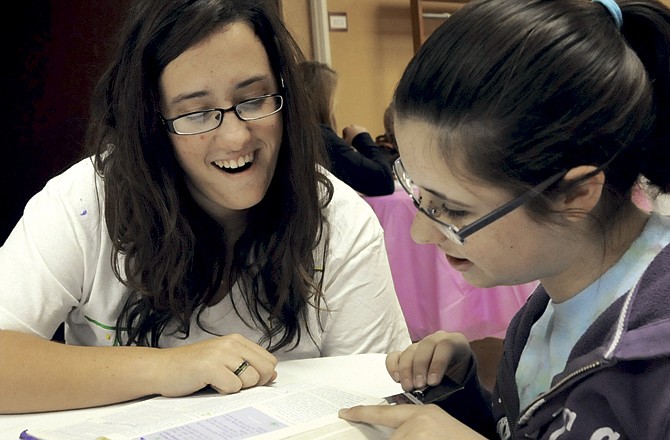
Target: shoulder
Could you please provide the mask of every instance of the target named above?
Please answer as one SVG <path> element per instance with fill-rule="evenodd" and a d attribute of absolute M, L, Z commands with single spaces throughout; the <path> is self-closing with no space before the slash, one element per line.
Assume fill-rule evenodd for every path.
<path fill-rule="evenodd" d="M 347 230 L 351 232 L 357 231 L 374 235 L 378 235 L 383 233 L 380 223 L 374 212 L 368 203 L 354 190 L 348 185 L 328 171 L 324 169 L 324 173 L 332 183 L 334 188 L 333 197 L 330 204 L 326 208 L 326 216 L 330 224 L 338 229 Z"/>
<path fill-rule="evenodd" d="M 321 132 L 323 136 L 337 136 L 337 135 L 333 129 L 329 126 L 325 124 L 320 124 L 320 126 Z"/>
<path fill-rule="evenodd" d="M 631 313 L 627 325 L 628 330 L 653 325 L 658 332 L 664 327 L 670 336 L 670 310 L 667 306 L 668 297 L 670 293 L 670 272 L 668 268 L 670 264 L 670 245 L 666 245 L 650 264 L 640 279 L 631 306 Z M 670 339 L 666 343 L 662 343 L 670 354 Z"/>
<path fill-rule="evenodd" d="M 338 139 L 340 138 L 337 134 L 331 127 L 321 123 L 320 127 L 322 136 L 326 141 Z"/>
<path fill-rule="evenodd" d="M 102 181 L 97 174 L 94 168 L 91 158 L 86 158 L 72 165 L 62 173 L 50 179 L 46 184 L 43 190 L 35 196 L 46 195 L 59 198 L 65 201 L 72 200 L 77 200 L 81 198 L 87 199 L 93 197 L 97 197 L 99 189 L 101 189 Z"/>
<path fill-rule="evenodd" d="M 88 235 L 94 229 L 99 229 L 103 202 L 102 195 L 102 181 L 95 171 L 92 161 L 87 158 L 74 164 L 62 173 L 49 180 L 41 191 L 34 195 L 28 202 L 24 211 L 23 221 L 37 230 L 42 231 L 46 234 L 64 232 L 62 228 L 66 227 L 78 234 Z"/>
<path fill-rule="evenodd" d="M 635 311 L 646 310 L 645 314 L 649 314 L 657 319 L 668 319 L 670 322 L 670 310 L 664 306 L 667 302 L 668 295 L 670 295 L 670 273 L 667 269 L 670 265 L 670 221 L 670 217 L 653 215 L 649 221 L 648 229 L 653 231 L 652 242 L 660 249 L 639 280 L 633 306 Z"/>
<path fill-rule="evenodd" d="M 665 389 L 670 369 L 670 357 L 666 356 L 649 359 L 624 360 L 589 375 L 573 388 L 562 406 L 572 414 L 575 421 L 580 420 L 580 416 L 588 413 L 589 417 L 582 417 L 580 422 L 573 425 L 573 432 L 580 438 L 636 438 L 654 439 L 667 438 L 670 431 L 670 418 L 666 417 L 670 409 L 670 394 L 657 391 Z M 601 436 L 609 431 L 609 435 Z"/>
<path fill-rule="evenodd" d="M 324 170 L 324 173 L 333 184 L 333 195 L 331 201 L 324 209 L 324 213 L 327 223 L 326 229 L 328 238 L 328 251 L 331 265 L 343 264 L 355 254 L 379 252 L 380 249 L 385 249 L 383 229 L 376 215 L 369 204 L 354 190 L 349 186 L 329 172 Z"/>
<path fill-rule="evenodd" d="M 349 147 L 349 145 L 329 126 L 322 124 L 320 124 L 322 138 L 327 149 L 332 152 L 333 150 L 344 147 Z"/>
<path fill-rule="evenodd" d="M 654 259 L 648 267 L 645 273 L 644 277 L 651 278 L 659 278 L 670 279 L 670 271 L 665 270 L 670 264 L 670 245 L 663 246 L 663 248 Z"/>
<path fill-rule="evenodd" d="M 6 296 L 8 300 L 12 299 L 11 290 L 22 292 L 40 301 L 48 295 L 50 304 L 55 307 L 37 318 L 46 335 L 53 332 L 48 321 L 59 320 L 89 294 L 95 281 L 102 278 L 100 274 L 110 272 L 109 263 L 111 243 L 100 215 L 101 199 L 98 195 L 96 182 L 97 178 L 92 163 L 87 159 L 75 164 L 59 175 L 48 181 L 44 188 L 32 197 L 26 206 L 23 215 L 0 250 L 0 276 L 2 288 L 9 289 Z M 27 323 L 32 319 L 33 310 L 24 315 Z M 105 285 L 104 294 L 109 293 Z"/>

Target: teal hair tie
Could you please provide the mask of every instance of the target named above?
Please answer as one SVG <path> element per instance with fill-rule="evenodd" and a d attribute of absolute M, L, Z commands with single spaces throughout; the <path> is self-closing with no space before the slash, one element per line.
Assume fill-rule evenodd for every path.
<path fill-rule="evenodd" d="M 620 30 L 623 24 L 623 19 L 622 12 L 619 6 L 615 0 L 592 0 L 592 2 L 599 3 L 603 5 L 608 11 L 613 18 L 616 24 L 618 29 Z"/>

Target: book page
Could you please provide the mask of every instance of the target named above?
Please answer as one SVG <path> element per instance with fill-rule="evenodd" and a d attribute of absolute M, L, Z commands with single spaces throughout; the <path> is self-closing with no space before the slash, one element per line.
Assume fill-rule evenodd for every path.
<path fill-rule="evenodd" d="M 384 368 L 385 355 L 355 355 L 350 356 L 281 362 L 276 382 L 266 386 L 248 389 L 232 395 L 221 395 L 210 390 L 180 398 L 152 398 L 112 407 L 108 410 L 88 418 L 74 417 L 80 411 L 64 411 L 65 418 L 56 424 L 29 424 L 31 416 L 25 414 L 22 427 L 35 437 L 47 440 L 96 440 L 100 438 L 112 440 L 232 440 L 252 438 L 259 440 L 280 439 L 304 440 L 325 439 L 388 439 L 390 431 L 384 428 L 346 422 L 337 417 L 338 409 L 363 404 L 384 404 L 383 396 L 398 392 L 400 386 L 391 380 Z"/>
<path fill-rule="evenodd" d="M 91 440 L 103 437 L 112 440 L 239 440 L 252 437 L 260 439 L 275 439 L 286 438 L 332 424 L 339 425 L 327 429 L 340 433 L 353 427 L 336 416 L 340 408 L 358 405 L 384 403 L 381 399 L 351 393 L 326 385 L 307 383 L 295 383 L 286 385 L 277 384 L 245 390 L 239 393 L 225 396 L 211 393 L 178 399 L 156 398 L 132 405 L 98 418 L 85 420 L 68 426 L 36 432 L 32 431 L 32 435 L 44 440 Z"/>

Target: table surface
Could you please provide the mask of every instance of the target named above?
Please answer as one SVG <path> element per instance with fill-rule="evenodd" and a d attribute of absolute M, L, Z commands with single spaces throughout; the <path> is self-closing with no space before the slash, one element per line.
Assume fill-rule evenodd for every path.
<path fill-rule="evenodd" d="M 407 322 L 412 340 L 418 340 L 438 330 L 461 332 L 471 341 L 489 337 L 502 338 L 512 317 L 525 302 L 536 286 L 537 282 L 514 286 L 501 286 L 489 288 L 477 288 L 466 282 L 460 273 L 451 267 L 444 256 L 436 246 L 416 243 L 411 238 L 410 227 L 417 210 L 411 199 L 400 187 L 390 196 L 363 197 L 376 213 L 385 232 L 385 240 L 396 291 Z"/>

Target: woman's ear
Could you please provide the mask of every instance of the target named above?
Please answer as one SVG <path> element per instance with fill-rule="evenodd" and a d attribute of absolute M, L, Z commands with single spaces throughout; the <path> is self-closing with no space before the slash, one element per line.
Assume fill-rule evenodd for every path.
<path fill-rule="evenodd" d="M 571 168 L 563 178 L 563 185 L 569 188 L 556 202 L 556 209 L 564 214 L 567 220 L 580 220 L 586 217 L 597 205 L 600 200 L 605 179 L 604 171 L 598 171 L 598 167 L 587 165 Z"/>

